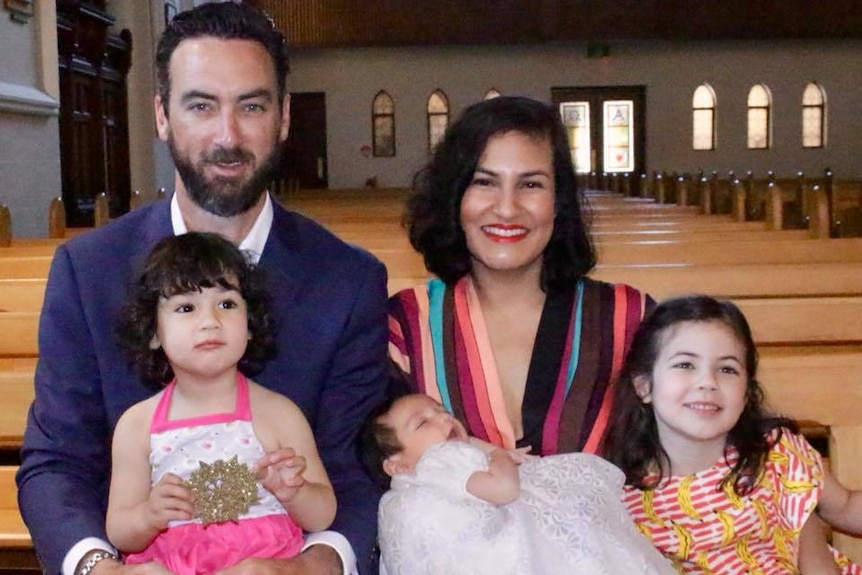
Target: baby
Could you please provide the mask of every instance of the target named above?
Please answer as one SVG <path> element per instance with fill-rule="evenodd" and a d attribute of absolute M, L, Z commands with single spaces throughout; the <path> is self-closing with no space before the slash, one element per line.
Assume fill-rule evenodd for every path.
<path fill-rule="evenodd" d="M 363 456 L 370 470 L 385 484 L 391 482 L 390 489 L 382 498 L 379 510 L 379 536 L 383 562 L 388 575 L 428 573 L 574 575 L 619 574 L 673 574 L 673 568 L 636 529 L 621 501 L 624 476 L 620 470 L 600 458 L 586 454 L 567 454 L 541 458 L 528 455 L 525 450 L 504 450 L 467 435 L 465 427 L 431 397 L 413 393 L 384 404 L 367 423 L 361 437 Z"/>

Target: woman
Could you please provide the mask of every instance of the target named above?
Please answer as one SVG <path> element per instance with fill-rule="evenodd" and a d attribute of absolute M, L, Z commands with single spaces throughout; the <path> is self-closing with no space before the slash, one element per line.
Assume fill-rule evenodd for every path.
<path fill-rule="evenodd" d="M 616 378 L 629 340 L 652 299 L 629 286 L 604 284 L 584 277 L 597 263 L 580 198 L 565 130 L 554 107 L 522 97 L 501 97 L 471 105 L 447 132 L 427 167 L 418 174 L 405 218 L 412 246 L 423 255 L 427 269 L 438 277 L 421 286 L 399 292 L 390 299 L 390 354 L 415 389 L 434 397 L 467 426 L 470 434 L 507 449 L 530 446 L 533 453 L 543 455 L 579 451 L 596 452 L 606 425 L 612 397 L 607 389 Z"/>

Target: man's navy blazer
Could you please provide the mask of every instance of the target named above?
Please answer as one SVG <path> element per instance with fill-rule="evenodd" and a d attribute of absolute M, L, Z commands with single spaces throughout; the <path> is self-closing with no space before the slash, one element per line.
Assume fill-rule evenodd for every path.
<path fill-rule="evenodd" d="M 89 536 L 105 538 L 105 517 L 109 484 L 111 434 L 120 415 L 130 406 L 156 392 L 142 383 L 117 341 L 117 323 L 139 265 L 158 240 L 172 233 L 168 199 L 131 212 L 103 227 L 70 240 L 57 249 L 50 272 L 39 326 L 39 359 L 36 371 L 36 398 L 29 413 L 19 474 L 19 505 L 47 574 L 60 574 L 63 557 L 76 542 Z M 363 250 L 348 245 L 315 223 L 274 203 L 274 222 L 259 263 L 270 292 L 277 333 L 277 354 L 254 379 L 263 385 L 284 394 L 298 404 L 312 425 L 318 448 L 336 492 L 339 511 L 332 529 L 347 536 L 357 554 L 361 573 L 376 571 L 372 557 L 379 495 L 359 463 L 354 440 L 360 425 L 385 394 L 386 336 L 386 271 L 382 264 Z"/>

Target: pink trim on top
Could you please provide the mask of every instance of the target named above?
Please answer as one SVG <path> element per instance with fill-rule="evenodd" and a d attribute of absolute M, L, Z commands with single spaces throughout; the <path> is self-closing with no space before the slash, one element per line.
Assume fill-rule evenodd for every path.
<path fill-rule="evenodd" d="M 251 413 L 249 395 L 249 388 L 247 378 L 237 370 L 236 387 L 236 407 L 234 412 L 208 414 L 197 417 L 174 420 L 168 420 L 168 414 L 177 380 L 170 382 L 164 391 L 154 412 L 150 428 L 150 433 L 156 433 L 178 428 L 225 423 L 238 420 L 251 421 Z"/>

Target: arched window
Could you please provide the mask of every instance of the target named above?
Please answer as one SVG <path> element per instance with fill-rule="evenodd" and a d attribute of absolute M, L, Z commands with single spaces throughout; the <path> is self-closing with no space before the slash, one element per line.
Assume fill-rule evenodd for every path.
<path fill-rule="evenodd" d="M 716 98 L 713 89 L 707 84 L 702 84 L 695 90 L 692 101 L 693 113 L 693 150 L 714 150 L 716 146 L 715 121 Z"/>
<path fill-rule="evenodd" d="M 437 145 L 442 139 L 448 126 L 449 120 L 449 106 L 448 99 L 444 92 L 438 89 L 431 94 L 428 100 L 427 107 L 428 129 L 428 139 L 429 151 L 433 152 Z"/>
<path fill-rule="evenodd" d="M 751 88 L 748 98 L 748 149 L 767 149 L 771 147 L 771 96 L 767 87 L 762 84 L 757 84 Z"/>
<path fill-rule="evenodd" d="M 807 85 L 804 91 L 802 101 L 802 142 L 804 148 L 823 148 L 826 144 L 826 97 L 824 89 L 816 83 L 812 82 Z"/>
<path fill-rule="evenodd" d="M 395 125 L 394 102 L 391 96 L 385 91 L 380 90 L 373 100 L 372 109 L 373 147 L 373 156 L 378 157 L 391 157 L 395 156 Z"/>
<path fill-rule="evenodd" d="M 497 89 L 493 88 L 486 93 L 484 100 L 489 100 L 501 96 L 501 94 Z"/>

